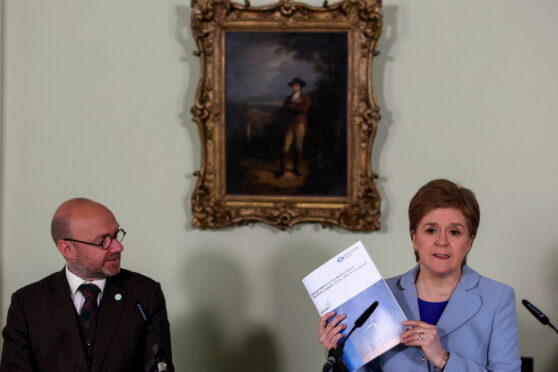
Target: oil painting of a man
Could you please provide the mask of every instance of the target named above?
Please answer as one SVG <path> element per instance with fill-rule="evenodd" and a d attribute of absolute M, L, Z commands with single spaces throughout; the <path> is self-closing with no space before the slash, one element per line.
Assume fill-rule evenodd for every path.
<path fill-rule="evenodd" d="M 286 98 L 281 110 L 286 122 L 286 130 L 280 161 L 280 168 L 276 178 L 280 178 L 284 175 L 286 166 L 293 143 L 295 146 L 295 151 L 292 162 L 292 171 L 295 175 L 300 176 L 299 166 L 303 157 L 303 145 L 308 123 L 308 114 L 312 101 L 309 95 L 305 94 L 302 90 L 306 84 L 305 81 L 299 78 L 294 78 L 289 84 L 293 92 Z"/>
<path fill-rule="evenodd" d="M 225 169 L 226 193 L 230 195 L 271 196 L 322 196 L 342 197 L 347 195 L 347 138 L 348 44 L 346 32 L 257 32 L 229 31 L 225 34 Z"/>

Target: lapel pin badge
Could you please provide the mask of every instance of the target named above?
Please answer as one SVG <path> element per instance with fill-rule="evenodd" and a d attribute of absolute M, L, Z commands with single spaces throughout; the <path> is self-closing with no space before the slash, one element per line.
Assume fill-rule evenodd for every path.
<path fill-rule="evenodd" d="M 116 301 L 120 301 L 122 299 L 122 295 L 120 293 L 116 293 L 118 294 L 115 294 L 114 298 Z"/>

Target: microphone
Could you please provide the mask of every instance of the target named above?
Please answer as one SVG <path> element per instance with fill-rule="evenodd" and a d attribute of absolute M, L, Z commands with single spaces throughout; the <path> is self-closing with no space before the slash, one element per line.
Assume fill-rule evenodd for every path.
<path fill-rule="evenodd" d="M 353 329 L 361 327 L 368 319 L 375 310 L 379 304 L 378 301 L 374 301 L 376 302 L 372 303 L 355 322 L 355 325 Z"/>
<path fill-rule="evenodd" d="M 349 372 L 343 361 L 343 351 L 345 344 L 348 339 L 356 329 L 361 327 L 369 318 L 376 309 L 380 302 L 375 301 L 359 316 L 355 322 L 353 327 L 350 331 L 347 336 L 343 338 L 342 342 L 333 349 L 329 350 L 327 360 L 323 367 L 322 372 Z"/>
<path fill-rule="evenodd" d="M 147 364 L 145 368 L 145 372 L 149 372 L 153 371 L 160 372 L 168 372 L 166 360 L 164 356 L 164 351 L 162 347 L 160 342 L 158 333 L 153 328 L 153 323 L 150 317 L 149 317 L 140 303 L 136 303 L 136 307 L 142 318 L 146 324 L 149 331 L 153 333 L 155 338 L 155 343 L 152 348 L 154 358 L 150 360 Z"/>
<path fill-rule="evenodd" d="M 554 325 L 550 322 L 548 317 L 541 311 L 535 306 L 525 299 L 522 299 L 522 304 L 531 312 L 533 316 L 539 320 L 543 325 L 548 325 L 558 333 L 558 329 L 556 329 Z"/>
<path fill-rule="evenodd" d="M 136 302 L 136 307 L 142 318 L 150 327 L 152 324 L 151 320 L 145 312 L 141 304 L 137 303 Z"/>
<path fill-rule="evenodd" d="M 328 351 L 328 355 L 327 360 L 322 369 L 322 372 L 335 372 L 339 369 L 336 368 L 337 364 L 337 362 L 336 357 L 334 353 L 334 349 L 332 349 Z"/>

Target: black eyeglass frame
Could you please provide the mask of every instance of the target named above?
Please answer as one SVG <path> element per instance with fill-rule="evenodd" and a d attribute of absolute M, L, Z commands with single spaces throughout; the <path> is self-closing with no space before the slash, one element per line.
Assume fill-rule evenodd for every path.
<path fill-rule="evenodd" d="M 102 242 L 101 243 L 97 243 L 87 242 L 70 238 L 66 238 L 61 240 L 67 241 L 85 244 L 88 245 L 96 246 L 101 248 L 104 250 L 108 250 L 112 244 L 113 240 L 117 240 L 120 244 L 123 240 L 126 235 L 126 231 L 123 229 L 118 229 L 112 237 L 108 235 L 104 237 Z M 121 238 L 119 239 L 116 237 L 121 233 L 123 234 Z"/>

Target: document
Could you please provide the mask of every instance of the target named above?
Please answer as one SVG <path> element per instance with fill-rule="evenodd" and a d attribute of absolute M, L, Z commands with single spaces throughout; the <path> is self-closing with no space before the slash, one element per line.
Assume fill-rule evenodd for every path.
<path fill-rule="evenodd" d="M 395 346 L 399 344 L 400 336 L 407 328 L 401 323 L 407 319 L 386 283 L 360 240 L 331 259 L 305 277 L 302 281 L 317 309 L 320 316 L 330 311 L 334 311 L 338 314 L 344 314 L 348 317 L 343 321 L 347 326 L 343 332 L 345 338 L 354 327 L 356 322 L 374 302 L 378 303 L 376 308 L 362 326 L 356 327 L 342 345 L 343 339 L 339 342 L 343 349 L 343 361 L 348 370 L 353 371 L 357 369 Z"/>

